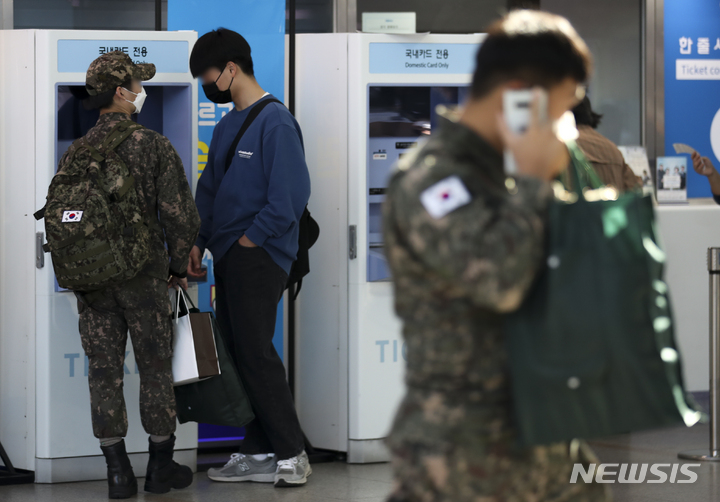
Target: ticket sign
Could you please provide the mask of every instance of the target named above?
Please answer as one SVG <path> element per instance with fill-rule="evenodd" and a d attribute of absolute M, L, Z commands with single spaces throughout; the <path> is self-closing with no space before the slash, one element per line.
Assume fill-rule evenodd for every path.
<path fill-rule="evenodd" d="M 674 150 L 685 157 L 687 194 L 689 198 L 713 196 L 707 178 L 693 171 L 689 153 L 695 149 L 703 156 L 709 157 L 715 166 L 720 166 L 720 3 L 715 0 L 664 0 L 664 91 L 665 101 L 664 105 L 665 155 L 672 155 Z M 676 188 L 675 166 L 683 170 L 683 165 L 676 166 L 672 162 L 667 191 L 658 185 L 658 200 L 661 201 L 660 190 L 664 190 L 668 197 L 681 198 L 684 190 Z M 675 144 L 690 145 L 690 149 L 675 150 Z M 668 168 L 666 163 L 663 167 L 663 174 Z"/>
<path fill-rule="evenodd" d="M 371 43 L 369 49 L 370 73 L 375 74 L 471 74 L 474 70 L 476 53 L 479 48 L 478 44 L 433 44 L 411 43 Z"/>
<path fill-rule="evenodd" d="M 116 41 L 100 40 L 58 40 L 58 73 L 85 73 L 90 63 L 103 54 L 116 51 L 125 52 L 136 64 L 149 63 L 155 64 L 158 73 L 186 73 L 189 69 L 189 45 L 187 41 L 159 41 L 125 40 Z"/>
<path fill-rule="evenodd" d="M 720 80 L 720 59 L 709 60 L 691 59 L 676 59 L 676 80 Z"/>

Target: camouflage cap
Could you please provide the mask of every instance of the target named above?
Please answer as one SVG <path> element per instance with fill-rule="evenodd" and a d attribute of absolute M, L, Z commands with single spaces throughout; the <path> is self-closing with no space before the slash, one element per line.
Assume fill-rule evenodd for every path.
<path fill-rule="evenodd" d="M 156 72 L 155 64 L 135 64 L 127 54 L 121 51 L 116 51 L 104 54 L 92 62 L 89 67 L 86 76 L 86 88 L 91 97 L 114 89 L 119 86 L 123 85 L 128 79 L 136 79 L 142 81 L 151 80 Z"/>

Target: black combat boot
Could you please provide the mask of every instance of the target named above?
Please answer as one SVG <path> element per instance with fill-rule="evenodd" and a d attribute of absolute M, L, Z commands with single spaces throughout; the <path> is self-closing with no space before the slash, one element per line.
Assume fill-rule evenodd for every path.
<path fill-rule="evenodd" d="M 156 443 L 149 439 L 149 459 L 145 481 L 145 491 L 152 493 L 160 494 L 169 492 L 171 488 L 178 489 L 186 488 L 192 484 L 193 478 L 192 470 L 187 466 L 180 465 L 173 461 L 173 456 L 175 441 L 175 437 L 173 434 L 168 440 L 160 443 Z"/>
<path fill-rule="evenodd" d="M 137 480 L 134 475 L 126 450 L 124 440 L 111 446 L 101 446 L 107 465 L 109 492 L 109 499 L 124 499 L 129 498 L 137 494 L 138 490 Z"/>

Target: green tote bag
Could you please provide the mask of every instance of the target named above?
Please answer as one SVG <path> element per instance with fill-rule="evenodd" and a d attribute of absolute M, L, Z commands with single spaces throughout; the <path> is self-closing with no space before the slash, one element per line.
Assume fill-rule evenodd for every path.
<path fill-rule="evenodd" d="M 692 425 L 703 418 L 684 392 L 679 353 L 674 340 L 674 327 L 667 284 L 663 282 L 664 254 L 657 241 L 651 197 L 632 192 L 621 194 L 604 186 L 575 143 L 569 143 L 572 165 L 569 172 L 574 192 L 568 192 L 556 185 L 556 199 L 549 207 L 546 262 L 530 292 L 518 311 L 508 316 L 505 326 L 513 394 L 515 422 L 521 444 L 527 446 L 581 438 L 591 438 L 679 424 Z"/>

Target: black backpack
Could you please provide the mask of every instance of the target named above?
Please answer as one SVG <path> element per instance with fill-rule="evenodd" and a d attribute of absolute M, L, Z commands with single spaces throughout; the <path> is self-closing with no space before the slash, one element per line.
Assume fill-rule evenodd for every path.
<path fill-rule="evenodd" d="M 306 206 L 299 222 L 299 246 L 296 260 L 293 262 L 289 276 L 286 288 L 289 288 L 297 283 L 297 289 L 295 289 L 293 299 L 296 299 L 302 286 L 302 279 L 310 272 L 309 259 L 309 250 L 315 243 L 319 237 L 320 229 L 318 223 L 312 217 Z"/>
<path fill-rule="evenodd" d="M 302 279 L 310 272 L 309 259 L 309 250 L 315 243 L 319 237 L 320 229 L 318 223 L 312 217 L 306 205 L 299 222 L 299 237 L 298 242 L 299 246 L 296 259 L 292 265 L 286 288 L 290 288 L 297 284 L 297 289 L 294 289 L 294 294 L 293 299 L 296 299 L 302 286 Z M 229 169 L 238 144 L 243 135 L 265 107 L 271 103 L 278 103 L 283 104 L 278 100 L 273 98 L 261 101 L 252 108 L 227 153 L 225 161 L 225 173 Z"/>

